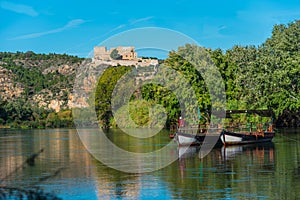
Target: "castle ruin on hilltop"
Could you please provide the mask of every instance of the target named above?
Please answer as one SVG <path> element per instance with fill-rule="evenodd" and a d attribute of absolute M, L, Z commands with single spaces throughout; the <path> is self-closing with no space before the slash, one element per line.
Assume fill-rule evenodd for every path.
<path fill-rule="evenodd" d="M 94 58 L 93 60 L 95 64 L 105 64 L 113 66 L 119 66 L 117 65 L 128 66 L 148 66 L 152 65 L 157 66 L 158 64 L 158 59 L 148 58 L 139 58 L 137 55 L 137 51 L 136 53 L 134 47 L 130 46 L 126 47 L 125 46 L 121 46 L 113 48 L 108 49 L 104 46 L 97 46 L 95 47 L 94 48 Z"/>

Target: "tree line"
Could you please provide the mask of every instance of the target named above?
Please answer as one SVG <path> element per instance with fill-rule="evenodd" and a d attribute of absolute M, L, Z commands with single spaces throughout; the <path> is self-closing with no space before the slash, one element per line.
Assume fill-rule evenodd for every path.
<path fill-rule="evenodd" d="M 299 80 L 300 74 L 300 19 L 286 25 L 280 24 L 273 27 L 272 36 L 259 46 L 250 45 L 246 46 L 237 45 L 225 51 L 218 49 L 213 50 L 206 48 L 202 48 L 208 53 L 209 57 L 220 72 L 225 86 L 226 96 L 226 109 L 271 109 L 275 113 L 278 126 L 283 126 L 300 127 L 300 84 Z M 211 109 L 211 98 L 203 77 L 197 71 L 194 66 L 180 55 L 179 51 L 187 53 L 194 49 L 193 45 L 187 45 L 183 47 L 179 47 L 178 51 L 172 51 L 164 62 L 164 66 L 169 67 L 181 73 L 189 82 L 196 94 L 197 98 L 197 103 L 203 114 L 201 119 L 205 121 L 209 119 L 204 114 Z M 179 102 L 175 95 L 171 91 L 159 84 L 145 84 L 139 92 L 140 96 L 133 95 L 131 101 L 147 100 L 153 103 L 162 105 L 168 114 L 167 125 L 176 121 L 181 114 L 180 109 Z M 109 99 L 111 96 L 116 81 L 110 81 L 105 77 L 111 72 L 107 72 L 98 83 L 102 85 L 104 79 L 106 86 L 98 87 L 96 102 L 96 107 L 106 102 L 106 108 L 110 107 Z M 113 124 L 113 118 L 111 113 L 103 117 L 105 113 L 110 112 L 110 110 L 98 108 L 98 118 L 108 126 Z M 113 77 L 121 77 L 124 73 L 124 67 L 111 69 L 117 75 Z M 142 115 L 133 117 L 144 119 Z M 106 100 L 99 101 L 99 98 L 105 98 Z M 136 112 L 131 115 L 138 115 L 140 114 Z M 106 92 L 101 91 L 104 87 Z M 204 56 L 200 54 L 196 56 Z M 112 89 L 107 90 L 108 87 Z"/>
<path fill-rule="evenodd" d="M 300 85 L 299 81 L 300 73 L 300 19 L 291 23 L 275 25 L 270 38 L 258 46 L 251 45 L 245 46 L 236 45 L 227 50 L 203 48 L 203 52 L 196 55 L 204 60 L 211 60 L 220 72 L 225 87 L 226 99 L 226 109 L 272 109 L 276 115 L 277 125 L 296 127 L 300 127 Z M 48 89 L 55 94 L 63 88 L 67 89 L 63 98 L 67 98 L 74 81 L 73 74 L 66 75 L 60 74 L 57 70 L 47 73 L 43 73 L 44 69 L 66 63 L 79 63 L 84 59 L 72 56 L 56 54 L 36 54 L 30 51 L 25 53 L 12 53 L 4 52 L 0 53 L 1 66 L 12 71 L 16 82 L 20 82 L 24 87 L 24 92 L 21 97 L 9 100 L 2 98 L 0 93 L 0 125 L 9 125 L 13 127 L 64 127 L 73 126 L 72 119 L 72 114 L 70 110 L 65 110 L 57 113 L 47 108 L 41 108 L 29 101 L 31 97 L 44 89 Z M 154 70 L 157 79 L 163 79 L 164 68 L 169 68 L 181 74 L 192 88 L 196 96 L 195 102 L 201 111 L 200 122 L 204 123 L 209 120 L 208 112 L 212 107 L 211 97 L 207 86 L 202 76 L 190 62 L 182 57 L 183 54 L 188 54 L 196 47 L 188 44 L 175 51 L 171 51 L 167 59 L 159 66 L 159 70 L 152 66 L 146 67 L 120 66 L 107 68 L 99 79 L 95 95 L 95 106 L 100 125 L 104 127 L 117 126 L 111 107 L 111 99 L 114 89 L 120 78 L 129 72 L 133 78 L 143 73 L 150 77 Z M 173 85 L 166 88 L 162 84 L 152 83 L 144 84 L 131 95 L 128 112 L 137 124 L 143 126 L 156 126 L 162 119 L 167 121 L 167 126 L 177 121 L 178 117 L 182 115 L 179 101 L 171 88 L 181 84 L 179 76 L 172 80 Z M 159 119 L 151 121 L 149 117 L 152 111 L 147 107 L 155 107 L 155 113 Z M 119 116 L 128 111 L 125 107 L 120 107 Z M 124 126 L 129 125 L 129 120 L 120 120 Z M 188 91 L 182 91 L 183 96 L 189 96 Z M 20 60 L 27 61 L 19 63 Z"/>
<path fill-rule="evenodd" d="M 43 90 L 46 89 L 46 93 L 50 91 L 55 95 L 62 92 L 63 94 L 60 100 L 67 100 L 69 92 L 71 91 L 74 79 L 74 76 L 61 74 L 57 69 L 60 65 L 67 64 L 71 65 L 74 64 L 79 63 L 84 59 L 73 56 L 69 56 L 65 54 L 37 54 L 30 51 L 24 53 L 20 52 L 13 53 L 9 52 L 0 52 L 1 67 L 11 71 L 13 75 L 11 78 L 15 83 L 19 83 L 23 89 L 21 96 L 9 99 L 5 98 L 5 94 L 0 94 L 0 126 L 4 127 L 23 128 L 68 127 L 72 127 L 73 125 L 71 110 L 67 109 L 57 113 L 54 110 L 38 106 L 32 100 L 34 95 L 43 93 Z M 50 72 L 46 73 L 42 72 L 47 68 L 53 68 Z M 45 101 L 52 100 L 50 99 L 45 99 Z"/>

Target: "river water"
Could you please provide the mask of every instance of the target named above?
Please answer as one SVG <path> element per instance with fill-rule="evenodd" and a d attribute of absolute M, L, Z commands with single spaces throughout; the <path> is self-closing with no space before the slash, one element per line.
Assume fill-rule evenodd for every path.
<path fill-rule="evenodd" d="M 206 157 L 200 159 L 198 154 L 199 148 L 193 147 L 188 149 L 178 148 L 174 142 L 174 154 L 180 154 L 180 158 L 169 165 L 157 171 L 146 173 L 126 173 L 109 168 L 92 157 L 83 146 L 77 134 L 75 129 L 52 129 L 50 130 L 0 130 L 0 170 L 1 185 L 28 188 L 39 186 L 47 192 L 52 192 L 62 199 L 197 199 L 299 199 L 300 195 L 300 129 L 291 129 L 279 130 L 272 143 L 256 145 L 238 146 L 214 148 Z M 151 151 L 154 147 L 163 146 L 170 142 L 167 131 L 163 131 L 151 139 L 141 142 L 134 146 L 129 138 L 118 130 L 113 130 L 108 133 L 110 139 L 116 142 L 123 148 L 127 147 L 133 151 L 137 148 Z M 31 154 L 39 151 L 41 149 L 45 149 L 36 159 L 34 166 L 27 166 L 14 172 Z M 54 175 L 59 168 L 61 173 Z"/>

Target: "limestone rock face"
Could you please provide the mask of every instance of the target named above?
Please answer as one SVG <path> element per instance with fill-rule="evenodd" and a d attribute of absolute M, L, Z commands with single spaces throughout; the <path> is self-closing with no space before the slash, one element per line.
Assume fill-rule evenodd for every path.
<path fill-rule="evenodd" d="M 59 112 L 61 108 L 61 106 L 63 103 L 63 101 L 61 101 L 54 99 L 53 101 L 52 99 L 48 105 L 48 108 L 51 109 L 55 110 L 55 112 Z"/>
<path fill-rule="evenodd" d="M 88 107 L 88 102 L 92 94 L 95 90 L 96 84 L 101 74 L 106 68 L 120 65 L 129 66 L 135 66 L 136 69 L 142 67 L 144 70 L 146 66 L 158 66 L 158 60 L 149 58 L 139 58 L 133 47 L 117 47 L 118 52 L 122 57 L 117 60 L 110 59 L 110 54 L 113 48 L 109 51 L 101 47 L 95 49 L 95 59 L 83 59 L 65 55 L 51 54 L 47 55 L 43 54 L 34 54 L 33 52 L 23 53 L 3 53 L 0 59 L 0 100 L 9 101 L 19 98 L 21 98 L 34 107 L 37 107 L 58 112 L 67 109 Z M 143 72 L 135 78 L 137 83 L 143 80 L 151 79 L 155 72 Z M 75 80 L 79 80 L 78 90 L 74 89 Z M 108 57 L 104 59 L 105 55 Z"/>
<path fill-rule="evenodd" d="M 73 91 L 73 83 L 77 68 L 80 66 L 83 59 L 76 58 L 66 55 L 48 55 L 34 54 L 30 57 L 26 57 L 26 53 L 11 53 L 5 54 L 0 57 L 0 100 L 5 101 L 11 101 L 18 98 L 25 99 L 32 107 L 36 107 L 53 110 L 58 112 L 64 109 L 71 109 L 77 106 L 87 106 L 85 98 L 74 98 L 72 93 Z M 45 84 L 36 89 L 37 85 L 30 85 L 29 87 L 18 78 L 25 75 L 21 72 L 26 72 L 29 79 L 39 78 Z M 10 58 L 8 62 L 4 61 L 6 57 Z M 27 73 L 33 71 L 32 75 Z M 40 78 L 44 75 L 44 78 Z M 86 86 L 88 88 L 88 82 Z M 51 84 L 46 84 L 52 82 Z"/>
<path fill-rule="evenodd" d="M 15 77 L 11 70 L 6 69 L 1 66 L 0 67 L 0 95 L 3 100 L 11 100 L 9 99 L 20 97 L 24 89 L 20 83 L 16 82 L 15 83 L 14 77 Z"/>

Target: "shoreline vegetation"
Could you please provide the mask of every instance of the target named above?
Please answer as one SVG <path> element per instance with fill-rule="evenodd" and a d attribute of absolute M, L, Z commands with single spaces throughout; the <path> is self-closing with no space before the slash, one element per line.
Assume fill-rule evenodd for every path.
<path fill-rule="evenodd" d="M 226 92 L 226 109 L 270 109 L 274 111 L 276 117 L 275 122 L 277 127 L 300 127 L 300 34 L 300 19 L 285 25 L 281 24 L 273 26 L 272 36 L 259 46 L 235 46 L 227 50 L 203 48 L 206 53 L 197 55 L 206 59 L 210 59 L 218 69 L 222 76 Z M 19 52 L 14 53 L 0 52 L 0 70 L 1 74 L 0 79 L 0 128 L 55 128 L 74 127 L 71 109 L 68 104 L 73 87 L 76 69 L 84 59 L 64 54 L 37 54 L 30 51 L 25 53 Z M 166 128 L 176 122 L 181 114 L 178 100 L 172 92 L 160 85 L 151 83 L 144 85 L 134 92 L 130 100 L 129 113 L 134 122 L 141 126 L 153 126 L 160 125 L 158 121 L 166 121 Z M 111 108 L 111 96 L 118 81 L 123 75 L 130 71 L 136 70 L 136 76 L 143 80 L 152 76 L 155 70 L 152 66 L 146 67 L 118 66 L 107 68 L 98 81 L 95 96 L 95 107 L 100 126 L 107 128 L 117 126 Z M 175 51 L 171 51 L 168 56 L 159 67 L 168 67 L 182 74 L 193 88 L 196 94 L 198 106 L 201 112 L 199 123 L 205 124 L 210 118 L 205 113 L 211 110 L 211 102 L 209 92 L 205 84 L 204 80 L 191 63 L 179 56 L 178 52 L 188 53 L 196 47 L 188 44 Z M 151 120 L 149 107 L 158 105 L 155 115 L 160 116 L 157 121 Z M 60 102 L 60 110 L 44 105 L 43 102 Z M 129 121 L 125 119 L 118 119 L 118 126 L 128 126 Z M 125 107 L 119 107 L 119 116 L 126 112 Z M 173 80 L 174 85 L 179 82 Z M 36 103 L 37 98 L 41 103 Z"/>

